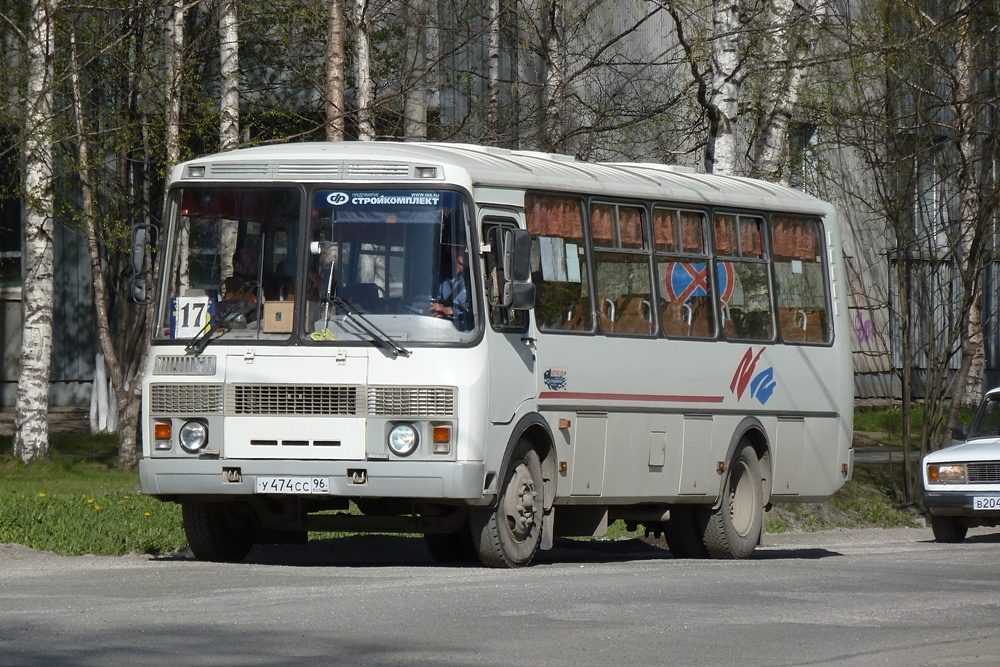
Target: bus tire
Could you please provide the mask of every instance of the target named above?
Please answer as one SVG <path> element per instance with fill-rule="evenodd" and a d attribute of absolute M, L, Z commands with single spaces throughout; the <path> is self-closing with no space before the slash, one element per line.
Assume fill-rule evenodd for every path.
<path fill-rule="evenodd" d="M 240 516 L 234 503 L 190 503 L 182 503 L 183 524 L 188 543 L 195 557 L 201 560 L 215 562 L 241 562 L 253 547 L 255 538 L 255 529 L 246 516 Z"/>
<path fill-rule="evenodd" d="M 968 527 L 964 525 L 959 517 L 945 516 L 939 516 L 931 515 L 931 528 L 936 542 L 943 543 L 959 543 L 963 541 L 966 536 L 968 531 Z"/>
<path fill-rule="evenodd" d="M 469 522 L 465 521 L 458 530 L 447 533 L 424 533 L 424 542 L 433 559 L 440 563 L 465 563 L 474 562 L 478 556 L 471 532 Z"/>
<path fill-rule="evenodd" d="M 490 508 L 476 508 L 471 512 L 470 519 L 473 540 L 480 560 L 487 567 L 510 568 L 524 566 L 530 563 L 540 545 L 544 510 L 543 503 L 543 480 L 539 456 L 533 449 L 522 443 L 512 458 L 496 505 Z"/>
<path fill-rule="evenodd" d="M 702 559 L 707 558 L 708 554 L 704 545 L 701 531 L 699 527 L 698 516 L 699 506 L 676 506 L 670 509 L 670 517 L 666 525 L 665 536 L 668 548 L 673 557 L 684 559 Z"/>
<path fill-rule="evenodd" d="M 753 447 L 744 441 L 734 457 L 729 469 L 720 506 L 715 510 L 702 510 L 702 533 L 704 546 L 709 557 L 719 559 L 741 559 L 750 557 L 760 540 L 763 521 L 763 483 L 759 460 Z"/>

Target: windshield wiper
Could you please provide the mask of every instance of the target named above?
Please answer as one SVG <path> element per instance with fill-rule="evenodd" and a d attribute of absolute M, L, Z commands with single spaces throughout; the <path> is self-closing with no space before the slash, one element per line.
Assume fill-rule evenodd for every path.
<path fill-rule="evenodd" d="M 216 326 L 211 326 L 211 323 L 195 336 L 191 338 L 185 348 L 186 354 L 196 356 L 202 354 L 207 346 L 214 340 L 222 336 L 214 336 L 214 334 L 219 333 L 223 334 L 231 328 L 226 320 L 220 320 Z"/>
<path fill-rule="evenodd" d="M 411 354 L 409 350 L 397 344 L 384 332 L 375 325 L 354 306 L 335 294 L 329 299 L 340 309 L 345 310 L 345 318 L 350 320 L 371 337 L 372 341 L 381 345 L 397 356 L 407 357 Z"/>

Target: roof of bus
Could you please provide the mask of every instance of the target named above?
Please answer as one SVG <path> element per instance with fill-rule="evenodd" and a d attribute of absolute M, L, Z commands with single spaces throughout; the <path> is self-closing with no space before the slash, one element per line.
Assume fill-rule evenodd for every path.
<path fill-rule="evenodd" d="M 454 143 L 412 142 L 303 142 L 247 148 L 196 158 L 175 168 L 173 181 L 186 181 L 184 167 L 191 165 L 206 165 L 207 173 L 200 180 L 263 179 L 316 181 L 341 180 L 367 182 L 378 180 L 398 181 L 417 180 L 413 175 L 415 166 L 440 166 L 449 180 L 464 181 L 453 170 L 457 168 L 465 172 L 473 187 L 521 188 L 631 197 L 698 204 L 721 203 L 741 207 L 773 209 L 824 214 L 831 210 L 828 204 L 801 191 L 768 182 L 748 178 L 697 173 L 690 169 L 651 163 L 593 163 L 580 161 L 571 156 Z"/>

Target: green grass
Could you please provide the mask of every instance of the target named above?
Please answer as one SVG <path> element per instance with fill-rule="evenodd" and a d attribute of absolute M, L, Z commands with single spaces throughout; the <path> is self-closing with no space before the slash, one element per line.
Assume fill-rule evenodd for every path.
<path fill-rule="evenodd" d="M 65 555 L 93 554 L 104 555 L 121 555 L 130 553 L 167 554 L 186 544 L 178 506 L 158 501 L 139 493 L 138 473 L 124 473 L 117 468 L 116 443 L 114 437 L 69 434 L 54 436 L 50 448 L 50 459 L 29 467 L 11 459 L 9 438 L 0 441 L 8 453 L 0 469 L 0 543 L 16 543 Z"/>
<path fill-rule="evenodd" d="M 139 493 L 138 473 L 124 473 L 117 468 L 117 440 L 112 436 L 96 436 L 80 433 L 53 435 L 49 460 L 28 468 L 10 458 L 10 438 L 0 438 L 0 447 L 6 454 L 0 461 L 0 543 L 14 543 L 66 555 L 89 554 L 120 555 L 129 553 L 170 554 L 186 546 L 178 504 L 160 502 Z M 899 497 L 901 466 L 877 464 L 856 467 L 854 478 L 826 503 L 805 505 L 781 504 L 765 515 L 765 532 L 778 533 L 793 530 L 815 531 L 839 527 L 886 527 L 915 525 L 917 517 L 912 508 L 905 508 L 893 499 Z M 856 429 L 885 434 L 894 428 L 898 434 L 898 408 L 856 411 Z M 642 529 L 630 532 L 620 520 L 610 526 L 605 539 L 625 539 L 642 535 Z M 331 537 L 327 533 L 310 537 Z"/>
<path fill-rule="evenodd" d="M 884 434 L 886 442 L 899 443 L 902 429 L 902 410 L 900 406 L 894 405 L 890 407 L 862 408 L 856 409 L 854 413 L 854 431 L 859 432 L 867 432 Z M 924 404 L 914 402 L 911 409 L 910 420 L 911 431 L 917 436 L 924 420 Z M 974 409 L 962 408 L 959 413 L 958 424 L 971 424 L 975 413 Z"/>

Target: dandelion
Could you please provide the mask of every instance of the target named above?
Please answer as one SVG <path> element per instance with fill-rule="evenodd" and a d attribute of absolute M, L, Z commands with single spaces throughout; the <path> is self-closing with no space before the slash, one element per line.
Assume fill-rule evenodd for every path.
<path fill-rule="evenodd" d="M 146 517 L 150 517 L 151 516 L 151 512 L 148 511 L 144 513 L 145 518 Z"/>
<path fill-rule="evenodd" d="M 46 497 L 46 493 L 45 492 L 41 492 L 37 495 L 42 498 Z"/>
<path fill-rule="evenodd" d="M 101 506 L 96 504 L 94 506 L 95 511 L 97 511 L 101 510 Z"/>
<path fill-rule="evenodd" d="M 130 498 L 130 496 L 129 495 L 125 495 L 124 498 L 125 500 L 129 500 Z"/>
<path fill-rule="evenodd" d="M 88 504 L 92 504 L 95 502 L 94 498 L 89 498 L 87 501 Z"/>

